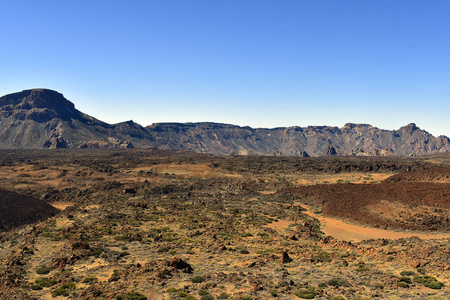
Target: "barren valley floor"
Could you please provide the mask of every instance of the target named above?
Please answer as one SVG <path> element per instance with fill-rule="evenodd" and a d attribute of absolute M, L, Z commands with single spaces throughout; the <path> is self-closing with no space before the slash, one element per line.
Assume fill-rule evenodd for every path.
<path fill-rule="evenodd" d="M 14 192 L 15 204 L 27 203 L 27 209 L 11 209 L 14 223 L 2 222 L 0 236 L 0 299 L 156 299 L 448 299 L 450 295 L 449 195 L 450 173 L 450 154 L 422 157 L 404 158 L 344 157 L 300 158 L 296 157 L 216 156 L 151 149 L 78 149 L 74 150 L 0 150 L 0 189 Z M 27 214 L 35 205 L 31 198 L 21 199 L 21 194 L 52 204 L 59 211 L 44 206 L 39 218 Z"/>

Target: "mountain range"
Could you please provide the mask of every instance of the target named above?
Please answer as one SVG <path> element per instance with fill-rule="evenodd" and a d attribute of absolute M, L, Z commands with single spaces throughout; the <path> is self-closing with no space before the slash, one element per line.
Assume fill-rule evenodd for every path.
<path fill-rule="evenodd" d="M 450 139 L 445 136 L 435 137 L 412 123 L 395 130 L 380 129 L 367 124 L 358 124 L 348 123 L 341 128 L 329 126 L 322 126 L 266 128 L 255 128 L 210 122 L 192 123 L 157 123 L 144 127 L 132 121 L 113 124 L 106 123 L 77 110 L 72 102 L 56 91 L 45 89 L 30 89 L 0 97 L 0 149 L 79 148 L 114 148 L 153 147 L 225 155 L 287 155 L 291 156 L 358 155 L 378 156 L 397 155 L 425 155 L 450 151 Z"/>

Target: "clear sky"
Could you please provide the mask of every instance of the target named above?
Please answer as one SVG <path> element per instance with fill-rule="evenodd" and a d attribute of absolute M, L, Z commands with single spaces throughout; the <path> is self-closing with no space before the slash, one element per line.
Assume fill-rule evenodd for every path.
<path fill-rule="evenodd" d="M 450 1 L 421 0 L 332 1 L 326 0 L 285 0 L 281 1 L 249 0 L 206 1 L 186 0 L 175 1 L 57 0 L 1 0 L 0 5 L 0 95 L 32 88 L 49 88 L 61 92 L 80 110 L 101 120 L 111 123 L 133 120 L 145 126 L 157 122 L 189 122 L 210 121 L 256 127 L 274 127 L 320 125 L 343 126 L 346 122 L 367 123 L 383 129 L 396 129 L 411 122 L 435 135 L 450 135 Z"/>

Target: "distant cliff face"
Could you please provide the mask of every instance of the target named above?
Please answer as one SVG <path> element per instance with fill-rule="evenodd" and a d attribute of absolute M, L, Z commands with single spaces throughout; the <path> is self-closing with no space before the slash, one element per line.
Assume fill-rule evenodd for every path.
<path fill-rule="evenodd" d="M 197 151 L 218 154 L 232 154 L 243 155 L 252 154 L 269 155 L 276 154 L 300 156 L 337 155 L 362 155 L 377 156 L 400 155 L 404 156 L 411 155 L 423 155 L 450 151 L 450 139 L 443 136 L 435 137 L 425 131 L 418 128 L 415 124 L 411 124 L 394 131 L 384 130 L 365 124 L 346 124 L 343 128 L 324 126 L 295 127 L 268 129 L 255 129 L 224 124 L 210 123 L 199 123 L 187 124 L 168 123 L 164 124 L 155 124 L 145 128 L 154 135 L 157 146 L 166 148 Z"/>
<path fill-rule="evenodd" d="M 332 155 L 423 155 L 450 151 L 450 139 L 444 136 L 435 137 L 413 124 L 408 125 L 394 131 L 384 130 L 365 124 L 346 124 L 343 128 L 324 126 L 294 127 L 269 129 L 244 127 L 217 123 L 157 123 L 145 128 L 131 121 L 117 124 L 107 124 L 77 110 L 73 104 L 56 91 L 43 89 L 33 89 L 0 97 L 0 148 L 59 148 L 68 147 L 72 148 L 101 147 L 159 147 L 171 149 L 230 155 L 282 155 L 307 156 Z"/>

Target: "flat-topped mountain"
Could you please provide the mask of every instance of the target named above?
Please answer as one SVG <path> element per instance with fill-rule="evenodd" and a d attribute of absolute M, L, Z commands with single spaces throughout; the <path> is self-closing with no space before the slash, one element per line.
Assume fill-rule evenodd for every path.
<path fill-rule="evenodd" d="M 32 89 L 0 97 L 0 148 L 75 148 L 98 147 L 158 147 L 169 149 L 192 151 L 215 154 L 236 155 L 284 155 L 307 156 L 332 155 L 364 155 L 377 156 L 396 155 L 423 155 L 450 151 L 450 139 L 445 136 L 435 137 L 412 123 L 393 131 L 380 129 L 367 124 L 355 124 L 349 123 L 342 127 L 319 126 L 276 128 L 271 129 L 244 127 L 234 125 L 208 122 L 196 123 L 156 123 L 145 128 L 131 121 L 114 124 L 107 124 L 77 110 L 73 103 L 64 98 L 60 93 L 45 89 Z"/>
<path fill-rule="evenodd" d="M 121 147 L 128 147 L 132 145 L 127 139 L 133 135 L 145 136 L 146 132 L 144 128 L 131 122 L 120 123 L 111 125 L 96 119 L 77 110 L 74 105 L 61 94 L 52 90 L 42 89 L 33 89 L 7 95 L 0 98 L 0 148 L 65 148 L 88 147 L 104 147 L 108 146 Z"/>

